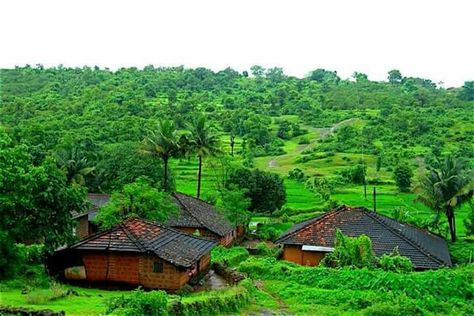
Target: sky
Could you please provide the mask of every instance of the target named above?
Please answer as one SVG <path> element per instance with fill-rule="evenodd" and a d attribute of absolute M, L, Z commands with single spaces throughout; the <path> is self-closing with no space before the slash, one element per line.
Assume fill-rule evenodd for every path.
<path fill-rule="evenodd" d="M 336 70 L 342 78 L 349 78 L 354 71 L 366 73 L 371 80 L 385 80 L 390 69 L 399 69 L 404 76 L 415 76 L 430 79 L 435 82 L 444 82 L 444 87 L 461 86 L 466 80 L 474 80 L 474 0 L 396 0 L 315 0 L 311 1 L 295 0 L 287 1 L 269 0 L 196 0 L 192 1 L 176 0 L 163 1 L 77 0 L 0 0 L 0 68 L 41 64 L 47 67 L 62 65 L 71 67 L 96 65 L 113 69 L 132 66 L 141 68 L 147 65 L 164 66 L 206 67 L 215 70 L 222 70 L 229 66 L 239 71 L 247 70 L 256 64 L 266 67 L 282 67 L 286 74 L 301 77 L 318 68 Z"/>

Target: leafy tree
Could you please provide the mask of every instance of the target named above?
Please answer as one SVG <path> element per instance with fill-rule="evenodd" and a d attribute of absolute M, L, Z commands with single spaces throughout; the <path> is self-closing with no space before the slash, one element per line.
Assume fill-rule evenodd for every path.
<path fill-rule="evenodd" d="M 400 71 L 396 69 L 395 69 L 388 71 L 388 81 L 393 84 L 397 83 L 401 83 L 403 77 Z"/>
<path fill-rule="evenodd" d="M 265 68 L 261 66 L 257 65 L 255 65 L 250 68 L 251 72 L 254 77 L 259 78 L 263 77 L 265 73 Z"/>
<path fill-rule="evenodd" d="M 219 197 L 216 204 L 217 206 L 224 214 L 229 221 L 236 225 L 243 225 L 245 228 L 250 223 L 251 215 L 248 209 L 250 205 L 250 199 L 246 195 L 246 191 L 232 185 L 228 188 L 223 188 L 219 193 Z"/>
<path fill-rule="evenodd" d="M 468 101 L 474 101 L 474 81 L 466 81 L 463 86 L 460 94 L 461 98 Z"/>
<path fill-rule="evenodd" d="M 103 207 L 99 211 L 95 219 L 96 223 L 100 225 L 102 228 L 106 229 L 118 224 L 127 218 L 137 217 L 160 222 L 164 222 L 172 216 L 176 216 L 178 213 L 176 204 L 171 199 L 167 193 L 153 187 L 148 179 L 144 178 L 139 178 L 133 183 L 125 185 L 121 191 L 115 191 L 112 195 L 110 201 Z"/>
<path fill-rule="evenodd" d="M 163 187 L 166 192 L 171 190 L 169 175 L 169 159 L 178 155 L 180 148 L 180 137 L 173 121 L 167 120 L 161 120 L 157 129 L 149 131 L 149 134 L 142 143 L 142 151 L 143 153 L 152 157 L 157 157 L 163 161 L 164 174 L 163 177 Z"/>
<path fill-rule="evenodd" d="M 472 198 L 474 192 L 472 180 L 472 170 L 468 169 L 464 162 L 451 156 L 446 156 L 443 162 L 438 162 L 436 166 L 428 166 L 425 174 L 421 176 L 419 184 L 417 188 L 418 193 L 417 200 L 421 202 L 433 210 L 438 213 L 444 212 L 448 222 L 452 242 L 456 242 L 456 234 L 455 211 L 457 209 Z"/>
<path fill-rule="evenodd" d="M 309 74 L 309 79 L 322 83 L 323 82 L 332 82 L 336 83 L 339 82 L 340 78 L 338 76 L 336 71 L 330 71 L 323 69 L 317 69 L 313 71 Z"/>
<path fill-rule="evenodd" d="M 272 212 L 281 208 L 286 200 L 286 194 L 282 178 L 275 174 L 258 170 L 259 169 L 253 170 L 242 168 L 237 170 L 229 177 L 228 185 L 234 184 L 241 189 L 246 190 L 245 196 L 249 198 L 251 202 L 249 209 L 251 211 L 255 211 Z"/>
<path fill-rule="evenodd" d="M 201 188 L 202 173 L 202 169 L 203 159 L 209 156 L 214 156 L 221 152 L 220 147 L 220 142 L 218 134 L 213 130 L 206 119 L 205 115 L 199 115 L 193 122 L 189 127 L 189 150 L 194 153 L 198 156 L 198 165 L 197 194 L 197 198 L 200 198 Z"/>
<path fill-rule="evenodd" d="M 132 183 L 141 177 L 148 177 L 153 186 L 162 188 L 164 175 L 163 165 L 159 163 L 150 155 L 140 155 L 140 143 L 129 141 L 120 143 L 110 144 L 103 147 L 100 159 L 95 171 L 96 177 L 96 182 L 91 187 L 94 192 L 102 191 L 107 192 L 111 192 L 115 190 L 120 190 L 126 184 Z M 168 184 L 172 191 L 175 185 L 170 172 L 168 173 Z"/>
<path fill-rule="evenodd" d="M 411 184 L 411 179 L 413 176 L 413 172 L 409 166 L 404 164 L 403 165 L 399 165 L 395 168 L 393 176 L 396 183 L 398 187 L 401 192 L 409 192 Z"/>
<path fill-rule="evenodd" d="M 24 145 L 13 145 L 9 137 L 0 131 L 0 215 L 0 230 L 8 234 L 2 238 L 16 242 L 31 241 L 43 241 L 49 251 L 73 240 L 72 232 L 75 224 L 71 216 L 72 211 L 80 212 L 84 210 L 85 204 L 85 189 L 75 184 L 69 184 L 65 175 L 61 170 L 57 168 L 56 163 L 52 158 L 47 158 L 38 166 L 33 165 L 31 156 L 28 152 L 28 148 Z"/>

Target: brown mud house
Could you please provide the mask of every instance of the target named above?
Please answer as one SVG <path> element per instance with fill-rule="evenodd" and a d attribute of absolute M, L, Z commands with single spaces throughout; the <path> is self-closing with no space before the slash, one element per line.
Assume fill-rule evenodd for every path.
<path fill-rule="evenodd" d="M 284 246 L 283 259 L 303 265 L 314 266 L 318 265 L 324 256 L 333 250 L 336 229 L 340 229 L 344 234 L 354 237 L 366 234 L 372 241 L 374 251 L 377 256 L 390 253 L 397 247 L 401 255 L 409 258 L 416 269 L 434 269 L 452 265 L 446 241 L 441 237 L 408 224 L 404 224 L 390 218 L 363 208 L 353 208 L 342 206 L 320 216 L 297 224 L 284 233 L 276 242 Z"/>
<path fill-rule="evenodd" d="M 147 220 L 134 218 L 125 221 L 119 225 L 108 230 L 95 234 L 67 248 L 57 251 L 49 261 L 49 268 L 52 273 L 59 274 L 63 271 L 66 279 L 80 280 L 92 283 L 115 283 L 148 288 L 156 288 L 168 290 L 177 290 L 194 278 L 198 278 L 210 269 L 210 251 L 216 245 L 215 241 L 187 234 Z"/>
<path fill-rule="evenodd" d="M 227 246 L 231 244 L 238 235 L 238 229 L 229 221 L 211 204 L 199 199 L 180 193 L 173 193 L 171 197 L 178 207 L 178 213 L 177 217 L 171 218 L 164 224 L 190 234 L 196 234 L 211 238 L 222 245 Z M 85 238 L 93 233 L 97 232 L 97 228 L 92 222 L 96 215 L 99 208 L 106 204 L 110 200 L 110 195 L 104 194 L 88 194 L 88 199 L 92 206 L 86 213 L 72 215 L 78 222 L 75 235 L 81 238 Z M 243 233 L 242 228 L 239 232 Z"/>
<path fill-rule="evenodd" d="M 97 226 L 93 224 L 92 220 L 94 219 L 100 207 L 101 207 L 108 203 L 111 195 L 105 194 L 93 194 L 89 193 L 91 194 L 87 194 L 87 199 L 90 204 L 90 208 L 86 212 L 78 213 L 73 213 L 72 216 L 77 222 L 77 224 L 74 231 L 74 235 L 80 238 L 84 238 L 98 231 Z"/>

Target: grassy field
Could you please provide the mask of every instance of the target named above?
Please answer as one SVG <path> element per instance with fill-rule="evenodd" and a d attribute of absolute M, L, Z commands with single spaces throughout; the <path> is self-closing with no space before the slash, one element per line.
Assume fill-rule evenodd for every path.
<path fill-rule="evenodd" d="M 64 287 L 76 292 L 79 295 L 72 295 L 52 300 L 41 299 L 47 297 L 52 294 L 50 289 L 36 289 L 27 294 L 22 294 L 22 289 L 12 289 L 5 291 L 0 291 L 0 306 L 5 306 L 24 307 L 37 310 L 44 309 L 49 309 L 55 311 L 65 311 L 67 315 L 99 315 L 104 313 L 106 300 L 110 298 L 129 294 L 129 291 L 109 291 L 105 290 L 84 288 L 67 285 Z"/>

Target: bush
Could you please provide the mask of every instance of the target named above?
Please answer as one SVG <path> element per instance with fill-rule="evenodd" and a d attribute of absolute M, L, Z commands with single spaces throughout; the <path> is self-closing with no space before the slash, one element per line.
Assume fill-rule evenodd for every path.
<path fill-rule="evenodd" d="M 375 261 L 375 256 L 372 247 L 372 243 L 369 237 L 365 235 L 361 235 L 357 237 L 350 237 L 345 235 L 338 229 L 336 230 L 335 247 L 333 252 L 325 256 L 322 261 L 321 264 L 328 267 L 338 267 L 351 266 L 360 268 L 373 266 Z"/>
<path fill-rule="evenodd" d="M 155 291 L 145 292 L 141 289 L 133 290 L 131 295 L 127 297 L 123 296 L 109 299 L 106 303 L 107 314 L 114 312 L 121 315 L 132 316 L 151 316 L 168 315 L 168 310 L 167 306 L 168 302 L 168 298 L 166 292 L 162 291 Z"/>
<path fill-rule="evenodd" d="M 365 180 L 366 170 L 366 166 L 362 164 L 357 164 L 355 166 L 343 169 L 338 173 L 349 182 L 352 183 L 359 184 L 363 184 Z"/>
<path fill-rule="evenodd" d="M 211 253 L 211 258 L 212 262 L 222 263 L 228 266 L 233 266 L 237 265 L 249 257 L 249 252 L 243 247 L 238 247 L 226 248 L 222 246 L 218 246 L 213 249 Z"/>
<path fill-rule="evenodd" d="M 258 255 L 259 254 L 260 255 L 278 258 L 282 251 L 282 249 L 281 248 L 276 246 L 272 247 L 268 246 L 268 244 L 264 242 L 261 242 L 257 244 Z"/>
<path fill-rule="evenodd" d="M 395 248 L 391 254 L 386 254 L 382 255 L 378 261 L 378 266 L 382 269 L 386 271 L 403 272 L 409 272 L 413 270 L 413 265 L 410 259 L 399 254 L 398 248 Z"/>
<path fill-rule="evenodd" d="M 288 173 L 288 178 L 291 179 L 301 182 L 302 182 L 306 181 L 307 177 L 302 170 L 298 168 L 295 168 Z"/>
<path fill-rule="evenodd" d="M 323 267 L 305 267 L 268 257 L 262 258 L 251 257 L 240 264 L 238 270 L 255 279 L 278 280 L 288 282 L 296 282 L 300 284 L 330 290 L 336 290 L 340 289 L 364 291 L 369 290 L 382 293 L 392 293 L 397 296 L 404 295 L 412 299 L 423 300 L 425 307 L 431 310 L 437 308 L 441 303 L 449 301 L 460 302 L 474 299 L 474 289 L 472 285 L 474 281 L 474 266 L 470 265 L 455 269 L 443 269 L 421 272 L 399 273 L 374 269 L 355 269 L 347 267 L 339 269 L 334 269 Z"/>
<path fill-rule="evenodd" d="M 248 303 L 255 295 L 256 290 L 253 284 L 250 280 L 243 280 L 238 286 L 219 291 L 206 292 L 202 294 L 193 296 L 185 297 L 177 301 L 172 302 L 169 307 L 169 314 L 172 315 L 182 316 L 207 315 L 219 315 L 232 313 L 233 314 Z"/>

